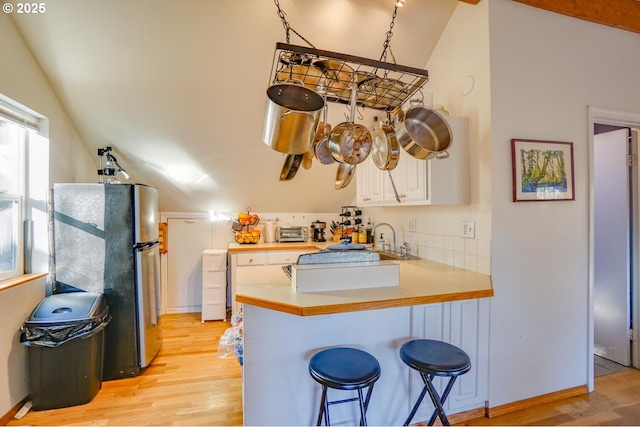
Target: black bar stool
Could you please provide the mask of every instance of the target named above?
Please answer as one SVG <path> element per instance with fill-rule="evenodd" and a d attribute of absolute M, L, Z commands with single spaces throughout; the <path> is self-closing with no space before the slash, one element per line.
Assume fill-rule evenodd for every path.
<path fill-rule="evenodd" d="M 403 362 L 420 373 L 425 385 L 404 424 L 407 427 L 413 418 L 427 391 L 435 407 L 435 409 L 427 425 L 433 425 L 438 416 L 445 427 L 450 425 L 443 408 L 445 402 L 458 376 L 467 373 L 471 368 L 471 362 L 469 356 L 461 349 L 453 345 L 440 341 L 425 339 L 417 339 L 404 343 L 400 350 L 400 356 Z M 432 381 L 435 376 L 450 377 L 441 397 L 437 393 Z"/>
<path fill-rule="evenodd" d="M 325 425 L 330 426 L 329 405 L 358 401 L 360 408 L 360 425 L 367 426 L 366 414 L 374 384 L 380 376 L 381 368 L 376 358 L 365 351 L 346 347 L 339 347 L 320 351 L 311 358 L 309 365 L 309 371 L 312 378 L 322 385 L 322 394 L 317 424 L 319 427 L 324 416 Z M 327 388 L 343 390 L 357 390 L 358 397 L 333 401 L 329 401 L 327 395 Z M 369 387 L 364 401 L 362 390 Z"/>

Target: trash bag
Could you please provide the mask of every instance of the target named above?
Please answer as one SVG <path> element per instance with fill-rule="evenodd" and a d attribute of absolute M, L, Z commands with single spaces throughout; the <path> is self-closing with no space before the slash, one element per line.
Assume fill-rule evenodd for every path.
<path fill-rule="evenodd" d="M 232 327 L 225 330 L 219 341 L 218 348 L 218 358 L 232 358 L 236 357 L 241 365 L 243 364 L 243 327 L 242 312 L 232 316 L 231 321 Z"/>
<path fill-rule="evenodd" d="M 49 347 L 57 347 L 73 339 L 80 338 L 87 338 L 104 330 L 111 320 L 111 316 L 108 312 L 103 316 L 85 323 L 56 324 L 45 326 L 34 326 L 30 327 L 23 324 L 20 329 L 21 331 L 20 342 L 26 346 Z"/>
<path fill-rule="evenodd" d="M 76 338 L 88 338 L 104 330 L 109 323 L 111 319 L 104 295 L 85 292 L 77 292 L 51 295 L 42 300 L 32 313 L 29 319 L 24 322 L 20 329 L 21 333 L 20 342 L 27 347 L 57 347 Z"/>

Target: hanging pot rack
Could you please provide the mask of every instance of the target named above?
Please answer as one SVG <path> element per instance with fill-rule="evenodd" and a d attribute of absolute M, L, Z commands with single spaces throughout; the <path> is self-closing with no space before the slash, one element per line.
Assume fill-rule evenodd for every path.
<path fill-rule="evenodd" d="M 345 104 L 352 104 L 352 86 L 357 84 L 356 104 L 361 107 L 382 111 L 391 112 L 402 105 L 421 89 L 428 80 L 428 70 L 426 70 L 352 55 L 278 42 L 275 49 L 270 79 L 271 84 L 286 80 L 299 80 L 306 86 L 319 92 L 330 102 Z"/>

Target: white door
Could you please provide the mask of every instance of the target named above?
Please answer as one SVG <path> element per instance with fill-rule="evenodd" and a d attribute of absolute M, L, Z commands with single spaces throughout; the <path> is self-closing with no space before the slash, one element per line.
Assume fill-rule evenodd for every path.
<path fill-rule="evenodd" d="M 630 290 L 631 272 L 630 249 L 630 168 L 626 165 L 629 151 L 628 130 L 627 128 L 600 134 L 594 136 L 594 170 L 595 192 L 594 220 L 595 224 L 594 277 L 594 334 L 595 354 L 626 366 L 630 366 L 630 342 L 629 338 L 630 322 Z"/>
<path fill-rule="evenodd" d="M 168 251 L 167 255 L 168 261 L 167 272 L 166 313 L 177 313 L 200 312 L 202 301 L 202 254 L 204 250 L 212 248 L 213 236 L 213 227 L 210 218 L 168 218 Z"/>

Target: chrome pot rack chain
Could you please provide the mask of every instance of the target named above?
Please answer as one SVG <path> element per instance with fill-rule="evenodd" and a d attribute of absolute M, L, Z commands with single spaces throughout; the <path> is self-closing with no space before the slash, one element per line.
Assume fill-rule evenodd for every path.
<path fill-rule="evenodd" d="M 413 97 L 429 79 L 427 70 L 340 53 L 284 43 L 277 43 L 274 55 L 270 83 L 275 84 L 287 81 L 297 81 L 325 96 L 327 101 L 344 104 L 352 104 L 352 88 L 356 85 L 356 104 L 362 107 L 391 112 Z"/>

